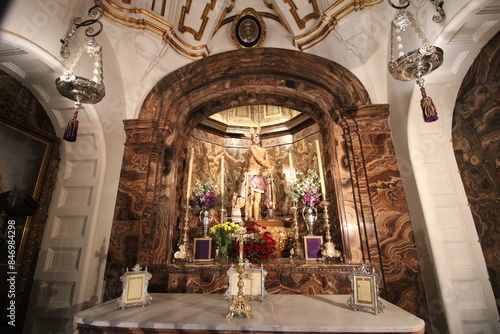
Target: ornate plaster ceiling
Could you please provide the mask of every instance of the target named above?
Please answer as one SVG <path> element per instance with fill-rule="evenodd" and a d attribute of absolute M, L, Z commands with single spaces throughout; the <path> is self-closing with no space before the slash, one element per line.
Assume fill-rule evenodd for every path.
<path fill-rule="evenodd" d="M 284 123 L 301 114 L 300 112 L 290 109 L 276 106 L 262 105 L 255 106 L 246 106 L 229 109 L 215 114 L 210 117 L 212 119 L 230 126 L 263 127 Z"/>
<path fill-rule="evenodd" d="M 339 22 L 352 13 L 361 11 L 384 2 L 384 0 L 311 0 L 307 1 L 289 0 L 250 0 L 192 0 L 178 1 L 156 0 L 141 1 L 135 0 L 105 0 L 102 4 L 105 10 L 105 16 L 113 23 L 133 29 L 143 30 L 158 36 L 178 53 L 190 59 L 197 59 L 210 55 L 209 42 L 218 32 L 231 26 L 241 12 L 247 7 L 251 7 L 260 18 L 265 20 L 268 24 L 282 29 L 284 37 L 299 50 L 303 51 L 323 42 L 328 35 L 335 29 Z"/>
<path fill-rule="evenodd" d="M 203 128 L 209 127 L 213 130 L 227 134 L 240 134 L 244 132 L 248 132 L 248 127 L 262 127 L 263 133 L 284 132 L 292 132 L 294 128 L 312 123 L 312 119 L 308 116 L 292 109 L 277 106 L 267 105 L 253 105 L 228 109 L 213 115 L 201 122 Z"/>

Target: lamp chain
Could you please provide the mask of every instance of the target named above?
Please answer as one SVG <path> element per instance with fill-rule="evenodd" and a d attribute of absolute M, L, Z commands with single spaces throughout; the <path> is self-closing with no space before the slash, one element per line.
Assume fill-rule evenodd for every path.
<path fill-rule="evenodd" d="M 75 79 L 70 77 L 73 75 L 74 70 L 79 62 L 85 48 L 85 44 L 82 44 L 79 49 L 76 56 L 72 62 L 69 69 L 63 73 L 62 79 L 67 81 L 72 80 L 74 80 Z"/>

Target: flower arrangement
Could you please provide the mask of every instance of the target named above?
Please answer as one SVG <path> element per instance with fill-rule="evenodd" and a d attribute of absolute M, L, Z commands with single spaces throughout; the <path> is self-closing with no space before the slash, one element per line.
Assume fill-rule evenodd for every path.
<path fill-rule="evenodd" d="M 263 231 L 267 228 L 256 223 L 253 223 L 246 228 L 247 233 L 252 233 L 254 236 L 245 240 L 243 248 L 243 257 L 253 263 L 263 263 L 275 258 L 274 254 L 276 246 L 276 241 L 272 237 L 270 231 Z M 231 251 L 231 258 L 238 259 L 239 253 L 239 243 L 236 239 L 234 242 L 234 246 Z"/>
<path fill-rule="evenodd" d="M 320 179 L 318 174 L 315 170 L 309 169 L 306 175 L 301 172 L 297 173 L 296 181 L 290 190 L 285 191 L 293 201 L 299 201 L 306 207 L 314 207 L 320 203 L 322 195 L 320 191 Z"/>
<path fill-rule="evenodd" d="M 226 260 L 228 256 L 229 247 L 234 243 L 234 238 L 229 236 L 231 234 L 237 233 L 240 226 L 239 224 L 231 222 L 227 222 L 225 223 L 220 223 L 210 228 L 210 231 L 217 244 L 219 247 L 219 254 L 221 259 Z"/>
<path fill-rule="evenodd" d="M 215 189 L 214 182 L 210 178 L 203 182 L 197 179 L 194 190 L 192 194 L 194 198 L 194 206 L 198 209 L 202 211 L 208 211 L 218 205 L 219 197 Z"/>

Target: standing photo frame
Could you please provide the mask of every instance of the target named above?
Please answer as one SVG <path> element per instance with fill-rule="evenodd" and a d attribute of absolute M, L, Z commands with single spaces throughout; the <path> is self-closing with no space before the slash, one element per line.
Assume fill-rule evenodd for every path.
<path fill-rule="evenodd" d="M 128 271 L 128 267 L 125 274 L 120 277 L 123 284 L 123 290 L 121 295 L 116 302 L 117 307 L 120 307 L 122 310 L 128 307 L 139 306 L 144 307 L 152 302 L 152 298 L 147 291 L 150 280 L 152 276 L 146 269 L 142 271 L 142 267 L 137 263 L 131 271 Z"/>
<path fill-rule="evenodd" d="M 206 262 L 213 261 L 212 254 L 212 238 L 194 238 L 193 244 L 194 250 L 193 252 L 194 256 L 193 260 L 196 261 L 202 261 Z"/>
<path fill-rule="evenodd" d="M 268 294 L 265 288 L 265 277 L 267 276 L 267 272 L 262 265 L 258 268 L 252 268 L 249 263 L 244 263 L 245 270 L 243 280 L 244 285 L 243 288 L 244 295 L 250 300 L 259 300 L 262 302 L 267 298 Z M 224 295 L 226 299 L 232 300 L 232 297 L 238 294 L 239 289 L 237 285 L 239 281 L 239 274 L 233 264 L 227 272 L 228 278 L 228 288 Z"/>
<path fill-rule="evenodd" d="M 376 276 L 374 267 L 370 272 L 367 267 L 363 264 L 360 269 L 354 270 L 348 277 L 351 283 L 352 293 L 347 302 L 348 307 L 354 310 L 354 311 L 361 310 L 367 311 L 376 315 L 382 312 L 385 307 L 382 303 L 381 304 L 378 286 L 381 281 L 380 277 Z"/>
<path fill-rule="evenodd" d="M 322 253 L 323 237 L 321 236 L 304 236 L 304 251 L 305 259 L 308 260 L 315 260 L 317 261 L 322 259 Z"/>

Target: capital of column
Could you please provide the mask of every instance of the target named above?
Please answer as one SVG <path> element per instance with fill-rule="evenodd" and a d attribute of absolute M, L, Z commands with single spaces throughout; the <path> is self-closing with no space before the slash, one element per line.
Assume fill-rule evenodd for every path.
<path fill-rule="evenodd" d="M 357 132 L 361 132 L 365 133 L 370 132 L 386 132 L 390 131 L 388 120 L 389 114 L 389 104 L 379 104 L 377 105 L 369 105 L 346 108 L 342 109 L 337 112 L 338 116 L 337 122 L 345 129 L 347 128 L 350 133 Z"/>
<path fill-rule="evenodd" d="M 133 144 L 150 143 L 157 142 L 159 138 L 163 138 L 167 129 L 166 126 L 166 122 L 163 120 L 139 119 L 133 119 L 131 120 L 124 120 L 124 127 L 126 134 L 126 144 Z"/>

